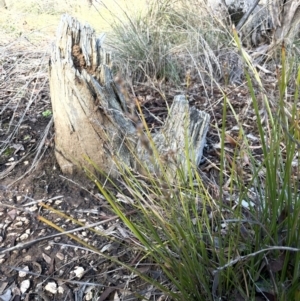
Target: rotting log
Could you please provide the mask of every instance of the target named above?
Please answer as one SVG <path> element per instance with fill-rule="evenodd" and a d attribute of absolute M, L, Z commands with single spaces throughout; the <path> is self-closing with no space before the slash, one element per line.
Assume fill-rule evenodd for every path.
<path fill-rule="evenodd" d="M 158 133 L 154 134 L 145 145 L 146 134 L 142 133 L 143 139 L 141 139 L 141 131 L 129 117 L 126 100 L 119 86 L 113 79 L 107 60 L 108 56 L 103 47 L 103 36 L 96 38 L 94 30 L 88 25 L 83 25 L 69 15 L 63 15 L 57 33 L 57 37 L 53 47 L 49 64 L 50 80 L 50 92 L 53 111 L 55 131 L 55 152 L 58 163 L 63 173 L 71 174 L 85 167 L 94 172 L 95 170 L 93 164 L 105 173 L 116 178 L 119 174 L 115 159 L 136 171 L 140 171 L 146 167 L 150 172 L 159 172 L 158 158 L 164 158 L 164 168 L 171 177 L 178 167 L 183 167 L 186 172 L 188 163 L 198 165 L 201 159 L 210 118 L 209 114 L 188 106 L 188 102 L 183 95 L 176 96 L 164 126 Z M 154 156 L 155 152 L 159 156 Z"/>

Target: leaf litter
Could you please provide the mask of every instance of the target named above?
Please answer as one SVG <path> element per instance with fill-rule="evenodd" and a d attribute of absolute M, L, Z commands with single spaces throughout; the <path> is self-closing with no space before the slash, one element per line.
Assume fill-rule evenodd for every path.
<path fill-rule="evenodd" d="M 1 147 L 0 156 L 0 219 L 0 268 L 2 276 L 0 280 L 0 298 L 5 301 L 11 300 L 12 296 L 37 295 L 46 300 L 64 300 L 66 294 L 72 300 L 90 300 L 94 296 L 99 296 L 98 300 L 136 300 L 137 295 L 144 296 L 144 300 L 162 300 L 166 298 L 139 277 L 114 263 L 86 249 L 80 247 L 68 237 L 38 221 L 37 216 L 41 215 L 67 231 L 71 231 L 84 241 L 108 255 L 116 257 L 121 261 L 128 262 L 142 273 L 153 275 L 162 283 L 166 283 L 166 277 L 157 271 L 157 267 L 150 262 L 139 262 L 139 255 L 135 249 L 136 240 L 130 231 L 111 212 L 107 203 L 88 179 L 61 177 L 54 155 L 54 142 L 53 121 L 51 115 L 51 106 L 47 68 L 49 53 L 23 40 L 19 43 L 1 46 L 0 114 L 1 121 L 0 138 Z M 224 94 L 215 86 L 204 86 L 192 75 L 187 87 L 182 84 L 181 89 L 171 84 L 136 84 L 130 97 L 138 100 L 142 108 L 149 128 L 154 131 L 161 126 L 167 115 L 168 109 L 176 94 L 185 93 L 192 105 L 211 114 L 212 118 L 204 153 L 204 160 L 199 171 L 213 198 L 219 200 L 220 138 Z M 226 86 L 224 91 L 239 120 L 237 121 L 232 111 L 228 110 L 226 122 L 226 151 L 228 168 L 232 168 L 232 157 L 238 147 L 243 147 L 239 130 L 243 126 L 250 148 L 257 159 L 263 158 L 258 134 L 255 124 L 255 114 L 250 106 L 251 100 L 244 82 L 241 86 Z M 276 294 L 266 288 L 274 275 L 282 269 L 286 249 L 283 248 L 279 257 L 267 257 L 262 269 L 270 274 L 265 283 L 258 279 L 254 280 L 260 294 L 256 300 L 266 293 L 271 300 Z M 252 236 L 247 227 L 250 207 L 258 206 L 255 191 L 249 191 L 249 200 L 239 200 L 239 195 L 229 195 L 224 186 L 224 201 L 232 210 L 241 205 L 245 211 L 245 222 L 241 229 L 249 240 Z M 243 169 L 241 176 L 247 182 L 251 182 L 252 175 L 247 154 L 240 152 L 240 158 Z M 225 236 L 230 230 L 230 224 L 234 223 L 232 211 L 223 211 L 224 219 L 222 230 Z M 127 205 L 131 215 L 133 200 L 125 192 L 117 196 L 119 201 Z M 67 219 L 42 206 L 41 201 L 71 217 Z M 104 235 L 100 236 L 91 231 L 90 225 L 100 223 L 94 227 Z M 72 220 L 80 220 L 84 229 L 79 229 Z M 288 213 L 282 212 L 278 220 L 279 225 Z M 241 256 L 232 260 L 229 265 L 245 259 Z M 266 81 L 275 82 L 275 78 L 268 74 Z M 227 188 L 230 184 L 230 177 L 227 175 Z M 261 115 L 265 113 L 261 102 Z M 265 123 L 266 131 L 269 126 Z M 118 242 L 113 241 L 117 237 Z"/>

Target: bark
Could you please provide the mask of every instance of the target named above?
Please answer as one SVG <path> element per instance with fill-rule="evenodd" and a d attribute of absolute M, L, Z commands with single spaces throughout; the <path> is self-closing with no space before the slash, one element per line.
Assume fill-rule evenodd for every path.
<path fill-rule="evenodd" d="M 81 171 L 83 167 L 88 167 L 91 171 L 95 171 L 94 165 L 110 176 L 115 177 L 119 176 L 119 169 L 116 165 L 116 160 L 136 171 L 147 169 L 151 172 L 166 172 L 174 178 L 174 171 L 181 166 L 186 173 L 190 162 L 196 165 L 200 162 L 210 119 L 209 115 L 194 108 L 189 108 L 188 102 L 184 96 L 176 96 L 165 124 L 161 131 L 149 138 L 129 117 L 126 100 L 117 83 L 113 80 L 109 66 L 108 56 L 102 45 L 103 37 L 96 38 L 94 30 L 88 25 L 83 25 L 68 15 L 64 15 L 58 28 L 56 42 L 53 46 L 49 67 L 50 77 L 50 92 L 53 109 L 55 132 L 55 148 L 57 161 L 63 173 L 71 174 L 77 171 Z"/>

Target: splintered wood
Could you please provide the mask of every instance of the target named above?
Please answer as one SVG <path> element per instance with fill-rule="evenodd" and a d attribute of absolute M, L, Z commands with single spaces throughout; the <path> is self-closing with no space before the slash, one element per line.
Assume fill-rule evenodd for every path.
<path fill-rule="evenodd" d="M 67 15 L 63 15 L 57 33 L 57 38 L 53 48 L 49 66 L 50 76 L 50 91 L 53 111 L 55 130 L 55 147 L 57 160 L 63 173 L 71 174 L 86 168 L 92 172 L 99 170 L 113 177 L 118 177 L 121 168 L 125 166 L 137 172 L 166 173 L 173 179 L 178 168 L 187 174 L 189 167 L 198 165 L 201 159 L 207 131 L 209 126 L 210 116 L 206 113 L 189 106 L 188 102 L 183 95 L 176 96 L 164 126 L 160 131 L 152 136 L 147 135 L 144 129 L 138 128 L 128 113 L 127 107 L 128 105 L 118 83 L 114 82 L 107 60 L 108 56 L 102 46 L 103 36 L 97 38 L 93 29 L 88 25 L 83 25 L 73 18 Z"/>

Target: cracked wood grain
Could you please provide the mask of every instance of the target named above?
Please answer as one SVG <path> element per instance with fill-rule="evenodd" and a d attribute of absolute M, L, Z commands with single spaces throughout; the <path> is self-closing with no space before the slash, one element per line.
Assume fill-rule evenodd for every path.
<path fill-rule="evenodd" d="M 118 177 L 119 171 L 115 163 L 115 159 L 136 171 L 140 171 L 141 163 L 151 172 L 159 172 L 159 159 L 164 158 L 164 168 L 170 177 L 174 177 L 178 168 L 182 168 L 186 173 L 189 165 L 198 165 L 201 159 L 210 118 L 208 114 L 190 106 L 184 95 L 176 96 L 172 105 L 166 121 L 161 131 L 150 137 L 154 142 L 154 147 L 157 151 L 158 156 L 153 159 L 153 152 L 144 147 L 135 125 L 128 116 L 127 104 L 119 86 L 113 79 L 110 69 L 107 64 L 107 55 L 102 46 L 103 38 L 97 39 L 94 31 L 90 26 L 80 24 L 77 20 L 65 14 L 61 20 L 57 33 L 57 38 L 53 47 L 49 66 L 50 80 L 50 92 L 54 118 L 56 158 L 63 173 L 71 174 L 75 172 L 81 172 L 84 166 L 95 173 L 95 166 L 105 173 L 113 177 Z M 187 134 L 188 140 L 188 147 L 185 138 Z"/>

